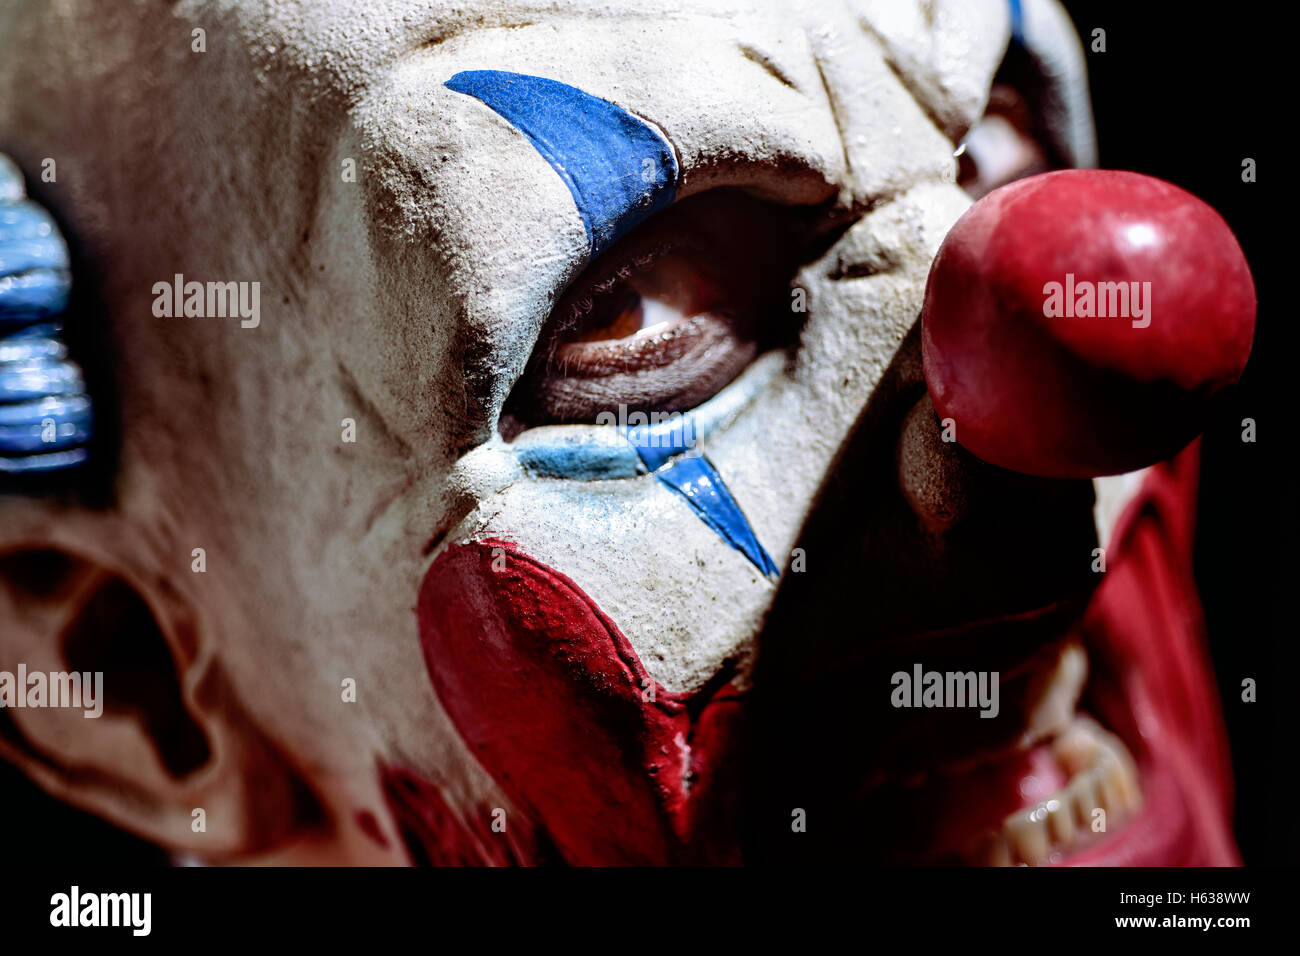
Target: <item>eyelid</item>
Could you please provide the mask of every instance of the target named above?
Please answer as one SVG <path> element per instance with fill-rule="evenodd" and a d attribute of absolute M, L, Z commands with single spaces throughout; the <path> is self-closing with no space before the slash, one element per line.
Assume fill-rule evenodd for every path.
<path fill-rule="evenodd" d="M 642 253 L 638 253 L 620 260 L 620 264 L 606 272 L 599 272 L 587 279 L 580 278 L 579 295 L 568 294 L 560 300 L 562 311 L 555 314 L 543 334 L 558 337 L 578 326 L 601 298 L 611 293 L 621 284 L 638 272 L 646 271 L 666 255 L 683 251 L 686 244 L 675 238 L 663 238 L 653 243 Z"/>
<path fill-rule="evenodd" d="M 551 424 L 591 422 L 599 411 L 620 407 L 665 413 L 688 410 L 713 397 L 767 349 L 789 346 L 801 323 L 788 312 L 788 283 L 805 252 L 804 237 L 818 213 L 765 202 L 736 190 L 716 190 L 680 203 L 620 242 L 618 248 L 583 272 L 555 305 L 524 372 L 514 386 L 500 425 L 503 436 Z M 580 330 L 618 322 L 624 303 L 620 288 L 635 296 L 662 300 L 682 316 L 643 336 L 628 333 L 582 336 Z M 680 263 L 663 262 L 674 255 Z"/>

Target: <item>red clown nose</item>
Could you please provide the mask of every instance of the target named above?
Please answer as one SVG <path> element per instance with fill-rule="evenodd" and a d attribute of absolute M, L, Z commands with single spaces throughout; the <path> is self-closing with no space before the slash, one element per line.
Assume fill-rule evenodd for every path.
<path fill-rule="evenodd" d="M 1131 172 L 1069 169 L 1026 178 L 992 192 L 973 205 L 948 233 L 930 269 L 922 317 L 925 377 L 939 418 L 953 420 L 956 442 L 990 464 L 1042 477 L 1084 478 L 1135 470 L 1171 456 L 1201 431 L 1213 395 L 1240 378 L 1251 349 L 1256 313 L 1255 288 L 1241 248 L 1222 217 L 1199 199 L 1164 181 Z"/>

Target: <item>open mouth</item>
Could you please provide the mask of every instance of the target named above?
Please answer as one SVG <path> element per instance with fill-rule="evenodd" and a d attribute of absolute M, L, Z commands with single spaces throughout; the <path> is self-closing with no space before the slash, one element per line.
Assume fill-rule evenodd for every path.
<path fill-rule="evenodd" d="M 1187 463 L 1147 480 L 1107 546 L 1116 565 L 1099 574 L 1085 560 L 1097 543 L 1090 510 L 1074 497 L 1087 484 L 1042 481 L 1048 497 L 1032 522 L 1011 523 L 1031 505 L 1021 485 L 967 536 L 927 550 L 912 512 L 900 502 L 886 437 L 914 397 L 901 387 L 861 427 L 799 543 L 824 571 L 786 577 L 759 638 L 746 792 L 757 796 L 748 812 L 746 858 L 761 863 L 824 862 L 846 858 L 898 865 L 1203 865 L 1233 860 L 1224 821 L 1214 688 L 1195 633 L 1196 599 L 1190 578 L 1182 578 L 1178 537 L 1155 538 L 1151 528 L 1182 528 L 1190 519 Z M 966 701 L 942 695 L 926 701 L 916 689 L 930 673 L 968 676 Z M 822 824 L 797 833 L 778 825 L 796 809 Z M 975 696 L 976 681 L 997 676 L 997 705 Z M 912 689 L 901 698 L 890 694 L 902 674 Z"/>
<path fill-rule="evenodd" d="M 963 855 L 966 862 L 993 866 L 1018 864 L 1037 865 L 1064 860 L 1090 843 L 1102 814 L 1107 814 L 1109 827 L 1120 827 L 1141 808 L 1142 800 L 1136 767 L 1125 745 L 1085 716 L 1076 716 L 1063 732 L 1028 752 L 1029 773 L 1021 777 L 1016 788 L 1021 796 L 1038 801 L 1009 814 Z"/>
<path fill-rule="evenodd" d="M 928 746 L 915 735 L 910 769 L 877 778 L 860 796 L 862 811 L 897 821 L 905 837 L 880 848 L 886 862 L 990 866 L 1068 864 L 1078 855 L 1124 838 L 1125 830 L 1144 808 L 1143 772 L 1129 747 L 1118 735 L 1104 728 L 1090 709 L 1088 698 L 1115 693 L 1113 681 L 1104 666 L 1091 673 L 1088 650 L 1073 635 L 1042 650 L 1025 664 L 1002 675 L 1001 703 L 1011 728 L 983 730 L 984 744 L 971 731 L 983 731 L 979 717 L 956 709 L 940 709 L 920 718 L 932 739 Z M 927 755 L 916 762 L 917 750 Z"/>
<path fill-rule="evenodd" d="M 809 594 L 797 594 L 785 607 L 805 608 L 794 630 L 813 657 L 839 656 L 838 671 L 791 673 L 791 620 L 779 606 L 769 622 L 767 667 L 756 676 L 749 792 L 761 795 L 749 817 L 747 858 L 763 862 L 825 862 L 843 858 L 895 865 L 1010 865 L 1123 866 L 1225 865 L 1236 860 L 1225 823 L 1221 742 L 1212 681 L 1189 622 L 1190 585 L 1169 572 L 1170 557 L 1151 551 L 1149 547 L 1120 562 L 1094 594 L 1018 615 L 912 636 L 866 649 L 857 648 L 842 616 L 809 615 Z M 1154 485 L 1130 505 L 1128 534 L 1143 515 L 1176 524 L 1170 483 Z M 831 831 L 778 832 L 771 821 L 789 816 L 794 806 Z M 997 695 L 985 695 L 974 678 L 998 674 Z M 967 675 L 965 701 L 951 694 L 953 676 Z M 937 675 L 929 700 L 917 689 L 931 672 Z M 885 702 L 892 675 L 908 687 Z M 794 769 L 783 755 L 797 748 L 801 759 Z M 830 644 L 815 636 L 833 631 Z"/>

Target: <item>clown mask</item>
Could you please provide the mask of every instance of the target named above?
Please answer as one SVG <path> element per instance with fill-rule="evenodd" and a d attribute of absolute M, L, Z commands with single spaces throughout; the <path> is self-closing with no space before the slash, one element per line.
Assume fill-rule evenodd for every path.
<path fill-rule="evenodd" d="M 0 350 L 47 348 L 31 401 L 81 399 L 54 423 L 68 461 L 41 444 L 14 451 L 0 508 L 0 671 L 103 675 L 102 716 L 57 707 L 5 708 L 0 753 L 56 796 L 195 861 L 657 864 L 847 858 L 912 863 L 1232 863 L 1222 737 L 1181 570 L 1194 451 L 1135 477 L 1034 476 L 976 458 L 937 410 L 919 323 L 935 253 L 974 198 L 1028 175 L 1095 162 L 1082 54 L 1065 14 L 1050 0 L 954 2 L 453 4 L 435 0 L 261 4 L 237 2 L 9 4 L 0 15 L 0 129 L 11 206 L 66 234 L 71 257 L 26 264 L 71 277 L 71 299 L 39 316 L 13 314 Z M 1157 581 L 1169 600 L 1127 613 Z"/>

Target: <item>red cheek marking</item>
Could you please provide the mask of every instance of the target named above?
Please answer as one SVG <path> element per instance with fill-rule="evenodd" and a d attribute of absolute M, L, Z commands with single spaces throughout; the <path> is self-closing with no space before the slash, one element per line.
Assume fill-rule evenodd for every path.
<path fill-rule="evenodd" d="M 653 681 L 616 625 L 566 576 L 526 555 L 510 542 L 490 539 L 452 547 L 435 561 L 421 585 L 418 608 L 421 642 L 432 683 L 450 717 L 485 769 L 517 804 L 537 820 L 566 862 L 577 864 L 740 863 L 734 807 L 740 700 L 731 684 L 695 697 L 670 693 Z"/>

